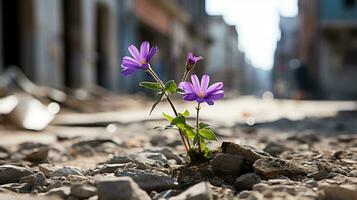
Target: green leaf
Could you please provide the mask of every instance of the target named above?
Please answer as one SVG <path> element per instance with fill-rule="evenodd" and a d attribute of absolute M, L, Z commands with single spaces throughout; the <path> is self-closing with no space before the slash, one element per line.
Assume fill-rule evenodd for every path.
<path fill-rule="evenodd" d="M 147 82 L 143 81 L 145 82 L 140 82 L 139 85 L 145 88 L 153 90 L 161 90 L 160 84 L 155 82 Z"/>
<path fill-rule="evenodd" d="M 151 114 L 155 108 L 161 101 L 160 99 L 159 101 L 155 102 L 152 106 L 150 110 L 149 116 L 150 114 L 151 116 Z"/>
<path fill-rule="evenodd" d="M 203 129 L 208 127 L 211 125 L 201 122 L 199 124 L 199 129 Z"/>
<path fill-rule="evenodd" d="M 187 110 L 186 110 L 182 113 L 181 113 L 185 118 L 186 116 L 186 118 L 190 116 L 190 112 Z"/>
<path fill-rule="evenodd" d="M 172 120 L 171 125 L 184 124 L 185 124 L 185 117 L 182 115 L 180 114 Z"/>
<path fill-rule="evenodd" d="M 155 102 L 151 108 L 149 115 L 151 115 L 152 112 L 155 108 L 161 101 L 163 96 L 165 93 L 166 92 L 162 92 L 158 94 L 158 100 Z"/>
<path fill-rule="evenodd" d="M 165 91 L 169 93 L 170 94 L 175 93 L 177 89 L 177 86 L 174 80 L 171 80 L 165 83 Z"/>
<path fill-rule="evenodd" d="M 164 113 L 162 113 L 163 116 L 167 121 L 172 122 L 172 121 L 174 118 L 169 115 L 168 115 Z"/>
<path fill-rule="evenodd" d="M 163 126 L 155 126 L 154 129 L 168 130 L 169 129 L 176 130 L 178 129 L 174 126 L 170 125 L 165 125 Z"/>
<path fill-rule="evenodd" d="M 200 139 L 201 138 L 197 135 L 196 134 L 193 140 L 193 144 L 196 145 L 197 145 Z"/>
<path fill-rule="evenodd" d="M 206 128 L 199 130 L 199 135 L 206 139 L 211 140 L 217 140 L 217 139 L 214 133 L 211 129 L 207 128 Z"/>

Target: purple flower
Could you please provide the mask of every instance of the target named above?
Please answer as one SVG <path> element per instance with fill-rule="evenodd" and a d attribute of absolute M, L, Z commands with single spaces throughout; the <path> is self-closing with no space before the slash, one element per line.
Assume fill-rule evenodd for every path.
<path fill-rule="evenodd" d="M 193 69 L 193 68 L 199 60 L 201 60 L 204 58 L 201 56 L 194 56 L 192 52 L 189 52 L 187 56 L 187 62 L 186 67 L 187 71 L 189 71 Z"/>
<path fill-rule="evenodd" d="M 222 82 L 215 83 L 212 85 L 208 87 L 209 83 L 209 76 L 204 74 L 200 83 L 198 78 L 197 75 L 192 75 L 191 78 L 192 83 L 188 82 L 182 82 L 179 84 L 179 88 L 183 89 L 185 93 L 183 97 L 184 101 L 198 101 L 196 102 L 201 103 L 205 102 L 209 105 L 213 105 L 215 100 L 218 100 L 224 97 L 223 84 Z"/>
<path fill-rule="evenodd" d="M 145 70 L 149 67 L 149 63 L 158 50 L 157 47 L 154 47 L 150 48 L 150 46 L 149 42 L 145 41 L 143 42 L 142 42 L 140 47 L 140 51 L 133 45 L 129 45 L 128 49 L 132 57 L 126 56 L 123 58 L 122 63 L 121 65 L 123 69 L 122 68 L 121 74 L 125 76 L 129 75 L 136 71 L 140 69 Z"/>

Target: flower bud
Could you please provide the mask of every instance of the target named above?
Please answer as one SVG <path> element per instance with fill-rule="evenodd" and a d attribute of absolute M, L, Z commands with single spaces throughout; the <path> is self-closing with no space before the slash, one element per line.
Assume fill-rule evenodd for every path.
<path fill-rule="evenodd" d="M 187 56 L 186 69 L 186 71 L 191 71 L 195 66 L 198 61 L 203 59 L 203 57 L 201 56 L 194 56 L 192 52 L 189 52 Z"/>

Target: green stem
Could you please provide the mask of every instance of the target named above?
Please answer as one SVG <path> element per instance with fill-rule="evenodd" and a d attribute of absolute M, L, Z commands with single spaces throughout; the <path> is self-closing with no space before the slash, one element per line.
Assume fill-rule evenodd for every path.
<path fill-rule="evenodd" d="M 199 102 L 196 108 L 197 112 L 196 119 L 196 133 L 199 138 L 198 147 L 199 151 L 199 155 L 201 155 L 201 137 L 199 135 L 199 116 L 200 104 Z"/>
<path fill-rule="evenodd" d="M 147 70 L 156 81 L 158 83 L 159 83 L 162 89 L 165 90 L 165 86 L 164 84 L 155 72 L 151 67 L 150 65 L 149 68 Z M 187 152 L 189 152 L 189 149 L 191 149 L 189 141 L 187 137 L 186 136 L 187 141 L 188 142 L 186 142 L 183 134 L 181 129 L 178 129 L 179 133 L 181 137 L 181 139 Z M 176 117 L 178 116 L 178 113 L 170 97 L 170 95 L 165 92 L 166 99 L 169 104 L 171 107 Z"/>

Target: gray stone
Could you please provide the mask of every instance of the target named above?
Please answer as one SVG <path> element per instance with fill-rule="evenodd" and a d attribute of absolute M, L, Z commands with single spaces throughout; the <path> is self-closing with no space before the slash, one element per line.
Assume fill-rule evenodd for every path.
<path fill-rule="evenodd" d="M 140 152 L 138 153 L 134 153 L 127 156 L 134 162 L 134 163 L 143 168 L 160 167 L 160 168 L 162 167 L 169 166 L 169 162 L 165 156 L 161 153 L 144 152 Z"/>
<path fill-rule="evenodd" d="M 82 172 L 78 169 L 74 167 L 66 167 L 68 166 L 64 167 L 60 169 L 55 170 L 50 176 L 53 177 L 59 176 L 59 177 L 63 176 L 67 177 L 65 176 L 74 175 L 83 176 Z"/>
<path fill-rule="evenodd" d="M 219 154 L 213 158 L 212 163 L 212 168 L 215 173 L 225 174 L 234 175 L 239 174 L 241 170 L 241 166 L 243 162 L 243 157 L 241 156 L 230 154 L 222 153 L 224 154 Z"/>
<path fill-rule="evenodd" d="M 309 180 L 305 182 L 305 185 L 310 188 L 313 188 L 318 187 L 318 183 L 314 180 Z"/>
<path fill-rule="evenodd" d="M 104 173 L 113 173 L 119 168 L 125 168 L 123 167 L 127 166 L 127 164 L 104 164 L 98 167 L 99 169 L 99 173 L 103 174 Z"/>
<path fill-rule="evenodd" d="M 83 199 L 84 198 L 89 198 L 97 194 L 97 188 L 89 185 L 77 184 L 73 184 L 70 189 L 71 193 L 72 196 Z"/>
<path fill-rule="evenodd" d="M 212 191 L 208 183 L 206 182 L 202 182 L 192 186 L 177 196 L 171 198 L 168 200 L 212 200 L 213 198 Z"/>
<path fill-rule="evenodd" d="M 263 158 L 265 159 L 260 159 L 258 160 L 253 164 L 254 172 L 266 178 L 275 178 L 283 176 L 290 177 L 300 175 L 306 175 L 309 173 L 308 172 L 302 165 L 298 165 L 298 164 L 291 161 L 275 158 Z"/>
<path fill-rule="evenodd" d="M 144 150 L 146 152 L 156 153 L 160 153 L 164 155 L 167 159 L 171 159 L 175 160 L 177 164 L 182 164 L 183 161 L 182 160 L 180 156 L 172 151 L 170 148 L 166 147 L 158 147 L 160 148 L 155 148 Z"/>
<path fill-rule="evenodd" d="M 253 186 L 261 181 L 261 178 L 257 175 L 254 173 L 246 173 L 248 174 L 244 174 L 237 178 L 234 184 L 234 188 L 238 191 L 247 190 L 251 190 Z"/>
<path fill-rule="evenodd" d="M 39 166 L 39 170 L 48 178 L 50 177 L 52 173 L 58 169 L 59 169 L 59 168 L 49 164 L 39 164 L 41 165 L 37 165 Z"/>
<path fill-rule="evenodd" d="M 0 168 L 0 185 L 8 183 L 15 183 L 19 182 L 22 177 L 28 176 L 32 174 L 33 172 L 29 169 L 28 168 L 11 165 L 1 165 Z"/>
<path fill-rule="evenodd" d="M 230 142 L 223 142 L 221 147 L 223 152 L 225 153 L 242 156 L 244 159 L 251 163 L 254 163 L 256 160 L 264 158 L 271 157 L 268 153 L 262 151 L 251 146 L 245 145 L 241 145 Z"/>
<path fill-rule="evenodd" d="M 159 192 L 170 189 L 176 189 L 178 185 L 176 181 L 171 177 L 163 173 L 154 171 L 139 170 L 133 169 L 121 170 L 123 169 L 118 169 L 115 174 L 115 176 L 127 176 L 132 178 L 139 186 L 139 187 L 148 192 L 155 191 Z"/>
<path fill-rule="evenodd" d="M 251 188 L 255 191 L 262 192 L 266 189 L 268 188 L 268 184 L 263 183 L 259 183 L 257 184 L 256 184 Z"/>
<path fill-rule="evenodd" d="M 327 199 L 350 200 L 354 199 L 353 200 L 357 199 L 357 186 L 355 185 L 349 184 L 337 185 L 327 184 L 323 184 L 318 187 L 321 192 L 320 195 L 321 195 L 321 199 Z"/>
<path fill-rule="evenodd" d="M 149 200 L 151 199 L 145 191 L 141 190 L 137 184 L 129 177 L 99 177 L 95 179 L 98 191 L 98 199 L 101 200 Z"/>
<path fill-rule="evenodd" d="M 245 191 L 241 191 L 238 195 L 237 194 L 238 198 L 243 199 L 248 197 L 252 192 L 251 191 L 243 190 Z"/>
<path fill-rule="evenodd" d="M 67 186 L 63 186 L 65 187 L 61 187 L 52 189 L 45 193 L 46 196 L 58 196 L 64 199 L 66 199 L 70 194 L 70 188 Z"/>
<path fill-rule="evenodd" d="M 37 172 L 37 173 L 27 176 L 23 177 L 20 179 L 20 183 L 28 183 L 32 185 L 33 186 L 38 186 L 43 185 L 43 184 L 46 180 L 46 178 L 42 172 Z"/>

